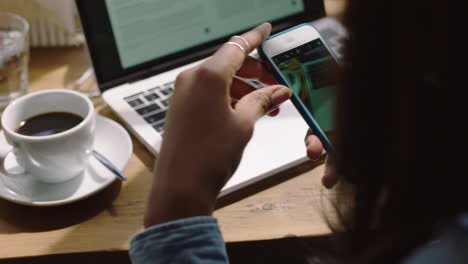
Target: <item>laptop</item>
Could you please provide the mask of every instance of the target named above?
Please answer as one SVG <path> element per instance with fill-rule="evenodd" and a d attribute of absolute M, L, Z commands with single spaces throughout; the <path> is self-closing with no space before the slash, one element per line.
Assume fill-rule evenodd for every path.
<path fill-rule="evenodd" d="M 345 30 L 334 19 L 324 18 L 323 0 L 205 0 L 201 1 L 175 0 L 76 0 L 77 6 L 96 78 L 103 100 L 128 128 L 153 154 L 158 155 L 164 136 L 164 123 L 176 77 L 180 72 L 197 64 L 214 52 L 233 35 L 242 33 L 265 21 L 272 22 L 274 33 L 301 23 L 311 22 L 322 32 L 329 45 L 340 56 L 341 40 L 345 35 Z M 230 181 L 222 189 L 221 196 L 262 180 L 301 163 L 307 161 L 304 137 L 308 126 L 289 100 L 281 106 L 279 115 L 275 117 L 264 116 L 256 123 L 253 136 L 246 148 L 242 159 L 237 170 Z M 262 84 L 254 80 L 246 80 L 256 87 L 261 88 Z M 256 56 L 255 50 L 251 55 Z"/>

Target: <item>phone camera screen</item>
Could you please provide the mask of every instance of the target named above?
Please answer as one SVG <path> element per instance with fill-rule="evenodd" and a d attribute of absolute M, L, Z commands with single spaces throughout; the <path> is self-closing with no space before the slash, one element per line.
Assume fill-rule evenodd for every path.
<path fill-rule="evenodd" d="M 331 76 L 331 69 L 336 65 L 336 61 L 322 41 L 321 39 L 317 39 L 280 54 L 273 57 L 273 61 L 287 81 L 290 87 L 308 109 L 324 132 L 331 132 L 332 128 L 334 96 L 334 92 L 335 82 Z"/>

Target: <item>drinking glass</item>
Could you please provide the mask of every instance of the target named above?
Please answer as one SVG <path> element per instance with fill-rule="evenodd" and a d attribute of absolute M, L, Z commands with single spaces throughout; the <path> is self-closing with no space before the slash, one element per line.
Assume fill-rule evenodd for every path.
<path fill-rule="evenodd" d="M 29 29 L 29 24 L 24 18 L 12 13 L 0 12 L 0 111 L 2 111 L 9 102 L 18 97 L 26 93 L 28 85 L 28 73 L 29 51 L 29 41 L 28 37 Z"/>

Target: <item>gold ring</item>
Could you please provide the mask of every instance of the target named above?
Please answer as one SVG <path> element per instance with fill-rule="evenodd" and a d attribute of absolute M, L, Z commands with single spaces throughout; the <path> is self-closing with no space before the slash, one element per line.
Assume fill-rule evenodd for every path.
<path fill-rule="evenodd" d="M 225 44 L 229 45 L 233 45 L 237 47 L 246 55 L 247 55 L 246 51 L 245 51 L 244 47 L 243 47 L 239 44 L 235 42 L 226 42 Z"/>
<path fill-rule="evenodd" d="M 242 40 L 246 45 L 247 48 L 250 52 L 251 48 L 251 47 L 248 41 L 244 38 L 240 36 L 235 35 L 234 37 L 233 35 L 233 38 L 237 38 Z"/>

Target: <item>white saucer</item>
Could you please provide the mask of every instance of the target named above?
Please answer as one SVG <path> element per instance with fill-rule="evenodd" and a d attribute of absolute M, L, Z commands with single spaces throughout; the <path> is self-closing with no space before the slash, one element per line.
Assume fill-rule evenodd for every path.
<path fill-rule="evenodd" d="M 0 173 L 0 197 L 15 203 L 33 206 L 51 206 L 67 204 L 87 197 L 99 191 L 112 183 L 117 178 L 114 174 L 96 160 L 94 157 L 90 156 L 90 160 L 84 173 L 64 183 L 52 184 L 42 183 L 34 180 L 32 175 L 27 174 L 23 174 L 15 176 L 8 176 Z M 96 132 L 94 145 L 94 149 L 101 153 L 111 161 L 118 169 L 123 170 L 126 166 L 132 154 L 132 143 L 129 135 L 125 129 L 113 120 L 100 116 L 96 116 Z M 13 168 L 17 165 L 14 157 L 10 158 L 5 159 L 5 167 L 9 168 Z M 8 147 L 3 131 L 0 131 L 0 148 Z"/>

